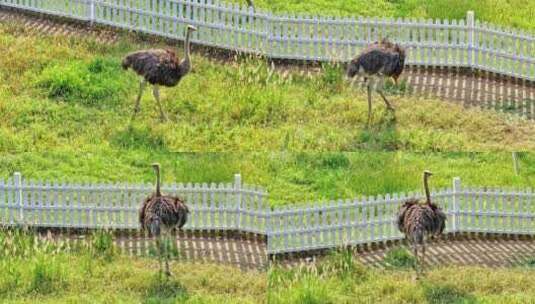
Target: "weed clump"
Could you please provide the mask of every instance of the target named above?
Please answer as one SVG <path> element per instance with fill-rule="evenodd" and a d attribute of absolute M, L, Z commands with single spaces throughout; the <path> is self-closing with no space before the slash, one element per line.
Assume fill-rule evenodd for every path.
<path fill-rule="evenodd" d="M 48 97 L 54 99 L 67 102 L 78 103 L 86 106 L 107 107 L 112 107 L 118 104 L 123 96 L 124 97 L 128 87 L 128 78 L 122 73 L 119 61 L 116 59 L 97 57 L 88 62 L 80 61 L 74 61 L 64 64 L 54 64 L 45 68 L 36 80 L 36 86 L 45 89 Z"/>
<path fill-rule="evenodd" d="M 416 259 L 404 248 L 399 247 L 388 251 L 384 258 L 384 262 L 388 267 L 397 268 L 413 268 L 416 264 Z"/>

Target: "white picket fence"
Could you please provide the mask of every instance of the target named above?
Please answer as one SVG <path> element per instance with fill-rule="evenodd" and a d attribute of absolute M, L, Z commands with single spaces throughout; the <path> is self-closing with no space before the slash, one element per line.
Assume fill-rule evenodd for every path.
<path fill-rule="evenodd" d="M 382 242 L 403 238 L 395 224 L 396 213 L 402 201 L 410 197 L 422 197 L 419 193 L 398 194 L 328 202 L 320 202 L 299 206 L 270 208 L 268 194 L 258 187 L 247 186 L 242 184 L 240 175 L 236 175 L 234 183 L 226 184 L 173 184 L 162 189 L 167 193 L 181 195 L 187 202 L 192 212 L 184 229 L 190 230 L 211 231 L 231 230 L 254 233 L 267 236 L 267 253 L 273 254 L 332 248 L 340 246 Z M 37 227 L 139 229 L 137 214 L 142 200 L 154 190 L 151 184 L 80 184 L 23 180 L 20 173 L 7 180 L 0 180 L 0 225 L 25 225 Z M 446 232 L 471 232 L 521 234 L 535 234 L 535 194 L 530 190 L 508 190 L 489 188 L 462 188 L 460 179 L 455 177 L 452 188 L 432 192 L 433 200 L 439 204 L 448 215 Z"/>
<path fill-rule="evenodd" d="M 502 27 L 475 20 L 473 12 L 468 12 L 466 20 L 439 20 L 320 16 L 312 16 L 300 14 L 282 15 L 216 0 L 0 0 L 0 6 L 10 7 L 65 17 L 183 40 L 186 24 L 193 24 L 199 28 L 194 34 L 192 41 L 197 44 L 264 55 L 271 58 L 323 61 L 347 61 L 358 53 L 365 45 L 384 37 L 400 43 L 408 49 L 408 64 L 423 66 L 446 66 L 474 68 L 528 80 L 535 81 L 535 35 L 516 29 Z"/>

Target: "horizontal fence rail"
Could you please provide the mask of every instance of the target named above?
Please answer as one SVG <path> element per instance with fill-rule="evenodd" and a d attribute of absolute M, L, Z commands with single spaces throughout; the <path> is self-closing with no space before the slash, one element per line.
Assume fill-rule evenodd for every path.
<path fill-rule="evenodd" d="M 184 39 L 186 24 L 193 24 L 199 28 L 193 35 L 192 41 L 197 44 L 264 55 L 271 58 L 322 61 L 348 61 L 369 43 L 386 37 L 405 46 L 408 52 L 407 64 L 422 66 L 467 67 L 510 76 L 535 82 L 535 35 L 520 30 L 500 27 L 476 20 L 472 11 L 468 12 L 466 20 L 437 20 L 427 19 L 310 16 L 301 14 L 284 15 L 214 0 L 0 0 L 0 6 L 10 7 L 65 17 L 177 39 Z"/>
<path fill-rule="evenodd" d="M 184 229 L 192 231 L 223 231 L 227 230 L 257 234 L 267 238 L 267 254 L 274 254 L 334 248 L 341 246 L 383 242 L 402 239 L 403 235 L 398 231 L 395 221 L 398 208 L 407 198 L 423 198 L 421 193 L 391 194 L 353 199 L 311 203 L 306 205 L 270 208 L 268 193 L 258 187 L 243 185 L 238 173 L 233 183 L 221 184 L 172 184 L 162 188 L 165 193 L 178 195 L 185 199 L 191 211 L 190 217 Z M 48 182 L 25 180 L 16 172 L 13 177 L 6 180 L 0 180 L 0 224 L 7 226 L 14 225 L 25 225 L 35 227 L 84 228 L 101 228 L 139 230 L 138 211 L 142 201 L 155 190 L 151 184 L 104 184 Z M 452 187 L 431 192 L 432 198 L 447 214 L 446 233 L 467 232 L 523 234 L 535 234 L 535 194 L 531 189 L 517 190 L 508 190 L 493 188 L 462 187 L 460 179 L 455 177 Z"/>

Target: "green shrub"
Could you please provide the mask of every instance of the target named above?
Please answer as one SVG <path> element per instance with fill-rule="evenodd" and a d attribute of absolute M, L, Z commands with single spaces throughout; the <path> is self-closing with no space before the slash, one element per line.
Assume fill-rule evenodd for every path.
<path fill-rule="evenodd" d="M 129 77 L 122 72 L 119 61 L 116 59 L 97 57 L 90 62 L 78 61 L 51 65 L 45 68 L 37 78 L 36 83 L 38 87 L 45 89 L 48 97 L 53 99 L 82 104 L 88 106 L 107 107 L 111 107 L 118 104 L 125 95 L 126 90 L 129 88 Z"/>

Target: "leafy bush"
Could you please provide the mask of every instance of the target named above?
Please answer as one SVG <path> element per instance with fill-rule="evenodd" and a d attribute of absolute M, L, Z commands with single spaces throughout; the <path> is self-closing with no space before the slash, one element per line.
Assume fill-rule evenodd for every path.
<path fill-rule="evenodd" d="M 37 77 L 36 83 L 38 87 L 46 89 L 49 98 L 82 104 L 88 106 L 108 107 L 118 104 L 129 86 L 129 77 L 122 73 L 119 61 L 116 59 L 97 57 L 90 62 L 78 61 L 74 61 L 63 64 L 57 64 L 51 65 L 44 69 L 41 74 Z"/>

